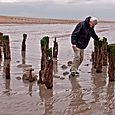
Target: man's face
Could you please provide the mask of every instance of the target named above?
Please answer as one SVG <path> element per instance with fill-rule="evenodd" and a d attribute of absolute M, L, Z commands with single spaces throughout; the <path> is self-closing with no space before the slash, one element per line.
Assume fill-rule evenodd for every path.
<path fill-rule="evenodd" d="M 91 20 L 89 23 L 89 24 L 92 29 L 95 25 Z"/>

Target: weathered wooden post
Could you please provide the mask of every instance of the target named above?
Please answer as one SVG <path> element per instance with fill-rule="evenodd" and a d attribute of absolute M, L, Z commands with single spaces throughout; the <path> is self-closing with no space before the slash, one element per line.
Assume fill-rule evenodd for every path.
<path fill-rule="evenodd" d="M 102 41 L 95 41 L 95 47 L 99 48 L 97 49 L 97 53 L 96 56 L 97 54 L 97 59 L 96 64 L 97 62 L 96 67 L 96 71 L 97 73 L 101 73 L 102 72 L 103 60 L 103 54 L 102 45 Z"/>
<path fill-rule="evenodd" d="M 8 60 L 4 60 L 4 69 L 5 77 L 6 79 L 10 79 L 10 59 L 6 59 Z"/>
<path fill-rule="evenodd" d="M 8 35 L 4 35 L 3 38 L 3 49 L 4 55 L 4 59 L 11 59 L 10 48 L 9 36 Z"/>
<path fill-rule="evenodd" d="M 102 43 L 103 47 L 102 45 L 103 49 L 103 66 L 107 66 L 107 44 L 108 46 L 107 38 L 103 37 L 103 45 Z"/>
<path fill-rule="evenodd" d="M 1 46 L 0 47 L 0 59 L 2 59 L 2 57 Z"/>
<path fill-rule="evenodd" d="M 2 46 L 3 34 L 4 33 L 0 32 L 0 46 Z"/>
<path fill-rule="evenodd" d="M 23 34 L 23 38 L 22 45 L 22 51 L 26 51 L 26 44 L 27 34 Z"/>
<path fill-rule="evenodd" d="M 56 40 L 56 36 L 55 39 L 53 49 L 53 58 L 57 58 L 58 52 L 58 44 Z"/>
<path fill-rule="evenodd" d="M 108 47 L 108 60 L 109 64 L 108 69 L 109 81 L 115 81 L 115 44 L 109 44 Z"/>
<path fill-rule="evenodd" d="M 103 37 L 104 38 L 100 41 L 94 41 L 94 52 L 92 52 L 92 63 L 94 67 L 95 69 L 96 67 L 96 72 L 99 73 L 103 72 L 102 71 L 102 67 L 104 66 L 107 66 L 107 47 L 108 41 L 107 43 L 107 38 Z"/>
<path fill-rule="evenodd" d="M 48 62 L 48 55 L 47 51 L 49 47 L 49 37 L 45 36 L 47 37 L 43 37 L 41 40 L 41 50 L 42 54 L 41 59 L 41 70 L 39 72 L 39 79 L 38 83 L 44 84 L 45 82 L 45 76 L 46 66 Z"/>
<path fill-rule="evenodd" d="M 48 57 L 48 62 L 46 66 L 45 79 L 45 84 L 48 89 L 52 89 L 53 85 L 53 65 L 52 52 L 52 48 L 51 48 L 49 49 L 48 50 L 48 55 L 49 59 Z"/>
<path fill-rule="evenodd" d="M 0 32 L 0 59 L 2 59 L 2 54 L 1 49 L 3 37 L 3 33 Z"/>
<path fill-rule="evenodd" d="M 38 83 L 45 84 L 48 89 L 51 89 L 53 86 L 53 66 L 52 53 L 52 49 L 50 48 L 49 50 L 49 38 L 47 35 L 45 38 L 44 36 L 41 40 L 41 50 L 42 54 L 41 59 L 41 70 L 39 72 L 39 79 Z"/>
<path fill-rule="evenodd" d="M 98 48 L 96 44 L 97 44 L 97 41 L 94 40 L 94 52 L 92 52 L 92 63 L 94 67 L 95 69 L 97 65 L 98 53 Z"/>

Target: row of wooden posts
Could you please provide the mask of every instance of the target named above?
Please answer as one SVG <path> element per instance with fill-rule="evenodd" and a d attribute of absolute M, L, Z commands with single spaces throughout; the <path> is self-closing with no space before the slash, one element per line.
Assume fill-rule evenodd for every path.
<path fill-rule="evenodd" d="M 54 41 L 53 52 L 51 47 L 50 49 L 49 46 L 49 38 L 48 36 L 41 38 L 41 50 L 42 54 L 41 59 L 41 70 L 39 72 L 39 79 L 38 83 L 45 84 L 48 89 L 51 89 L 53 86 L 53 60 L 54 58 L 57 59 L 58 51 L 58 44 L 56 40 L 56 37 Z M 10 46 L 9 36 L 7 35 L 3 35 L 3 33 L 0 33 L 0 59 L 4 58 L 4 60 L 9 60 L 6 62 L 10 62 L 11 57 Z M 23 34 L 22 46 L 21 50 L 22 54 L 22 64 L 25 64 L 26 47 L 26 44 L 27 34 Z M 6 63 L 5 68 L 5 75 L 6 79 L 10 79 L 10 63 Z M 30 76 L 29 80 L 31 83 L 32 79 L 32 73 L 33 69 L 31 68 L 29 71 L 30 75 L 28 76 Z M 1 50 L 3 47 L 3 55 L 2 57 L 2 52 Z"/>
<path fill-rule="evenodd" d="M 97 73 L 101 73 L 103 70 L 103 66 L 107 66 L 108 68 L 108 73 L 110 82 L 111 81 L 115 81 L 115 44 L 109 44 L 108 46 L 107 38 L 103 38 L 103 40 L 101 41 L 94 41 L 94 52 L 92 54 L 92 63 L 94 68 L 95 68 Z M 42 51 L 41 60 L 41 68 L 39 72 L 39 77 L 38 84 L 45 84 L 48 89 L 54 88 L 53 87 L 53 60 L 54 58 L 57 59 L 58 51 L 58 44 L 55 37 L 54 43 L 53 50 L 52 52 L 52 48 L 49 47 L 49 38 L 50 37 L 46 36 L 41 39 L 41 53 Z M 3 35 L 3 33 L 0 33 L 0 59 L 4 58 L 4 60 L 9 59 L 11 59 L 10 47 L 9 43 L 9 36 L 7 35 Z M 26 48 L 26 44 L 27 34 L 23 34 L 22 49 L 21 48 L 22 53 L 22 57 L 25 57 Z M 8 63 L 5 68 L 6 74 L 6 79 L 8 78 L 9 80 L 10 76 L 10 68 Z M 3 52 L 4 56 L 3 57 L 1 51 L 2 46 L 3 48 Z M 32 69 L 30 69 L 30 73 L 32 74 Z M 33 76 L 31 75 L 30 75 L 31 77 Z M 21 62 L 24 63 L 26 62 Z"/>
<path fill-rule="evenodd" d="M 108 38 L 102 37 L 104 38 L 100 41 L 94 41 L 94 52 L 92 54 L 92 64 L 94 68 L 95 68 L 97 73 L 102 73 L 103 71 L 103 67 L 106 66 L 108 67 L 108 71 L 109 81 L 115 81 L 115 44 L 108 44 L 107 39 Z"/>

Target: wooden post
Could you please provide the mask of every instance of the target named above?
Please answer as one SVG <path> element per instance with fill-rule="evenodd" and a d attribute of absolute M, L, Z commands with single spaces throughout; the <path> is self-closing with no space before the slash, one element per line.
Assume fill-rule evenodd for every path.
<path fill-rule="evenodd" d="M 10 60 L 8 59 L 6 60 L 4 60 L 4 67 L 5 77 L 6 79 L 10 79 Z"/>
<path fill-rule="evenodd" d="M 22 60 L 22 64 L 23 64 L 27 63 L 25 62 L 26 52 L 26 44 L 27 34 L 23 34 L 22 49 L 21 48 Z"/>
<path fill-rule="evenodd" d="M 57 58 L 58 52 L 58 43 L 56 41 L 56 36 L 55 39 L 53 49 L 53 58 Z"/>
<path fill-rule="evenodd" d="M 103 49 L 103 66 L 107 66 L 107 44 L 108 46 L 107 38 L 104 37 L 103 40 L 103 45 L 102 43 L 103 47 L 102 45 Z"/>
<path fill-rule="evenodd" d="M 2 59 L 2 57 L 1 46 L 0 47 L 0 59 Z"/>
<path fill-rule="evenodd" d="M 41 40 L 41 50 L 42 54 L 41 59 L 41 70 L 39 72 L 39 79 L 38 83 L 44 84 L 45 82 L 45 76 L 46 66 L 48 62 L 48 55 L 47 51 L 49 47 L 49 37 L 45 36 L 47 37 L 43 37 Z"/>
<path fill-rule="evenodd" d="M 23 34 L 23 38 L 22 45 L 22 51 L 26 51 L 26 44 L 27 34 Z"/>
<path fill-rule="evenodd" d="M 0 32 L 0 46 L 2 46 L 3 35 L 4 34 Z"/>
<path fill-rule="evenodd" d="M 102 41 L 94 41 L 94 52 L 92 52 L 92 63 L 94 67 L 95 69 L 96 67 L 96 72 L 99 73 L 101 73 L 103 68 L 101 67 L 106 66 L 107 66 L 107 47 L 108 41 L 107 43 L 107 38 L 103 37 Z"/>
<path fill-rule="evenodd" d="M 115 44 L 109 44 L 108 47 L 108 59 L 109 65 L 108 69 L 109 81 L 115 81 Z"/>
<path fill-rule="evenodd" d="M 1 49 L 3 37 L 3 33 L 0 32 L 0 59 L 2 59 L 2 54 Z"/>
<path fill-rule="evenodd" d="M 49 57 L 48 62 L 46 66 L 45 79 L 45 84 L 48 89 L 52 89 L 53 85 L 53 64 L 52 53 L 52 49 L 50 48 L 48 52 Z"/>
<path fill-rule="evenodd" d="M 41 59 L 41 70 L 39 72 L 39 79 L 38 83 L 45 84 L 48 89 L 51 89 L 53 86 L 53 66 L 52 53 L 52 49 L 50 48 L 49 50 L 49 38 L 47 35 L 45 38 L 44 36 L 41 40 L 41 50 L 42 54 Z"/>
<path fill-rule="evenodd" d="M 102 58 L 103 54 L 102 45 L 102 41 L 95 41 L 95 46 L 97 49 L 96 48 L 97 52 L 96 51 L 97 55 L 96 53 L 97 56 L 95 61 L 96 65 L 96 71 L 97 73 L 101 73 L 102 72 L 103 60 L 103 56 Z"/>
<path fill-rule="evenodd" d="M 3 49 L 4 55 L 4 59 L 11 59 L 10 48 L 9 36 L 8 35 L 4 35 L 3 38 Z"/>

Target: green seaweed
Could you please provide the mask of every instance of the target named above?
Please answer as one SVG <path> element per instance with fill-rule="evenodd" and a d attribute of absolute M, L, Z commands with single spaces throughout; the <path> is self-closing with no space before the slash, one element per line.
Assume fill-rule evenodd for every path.
<path fill-rule="evenodd" d="M 48 44 L 49 42 L 49 38 L 50 37 L 46 36 L 42 38 L 41 41 L 41 45 L 43 45 L 43 46 Z"/>
<path fill-rule="evenodd" d="M 108 53 L 115 57 L 115 44 L 109 44 L 107 48 Z"/>
<path fill-rule="evenodd" d="M 50 48 L 47 50 L 48 56 L 48 57 L 52 57 L 52 48 Z"/>
<path fill-rule="evenodd" d="M 3 41 L 9 41 L 9 36 L 8 35 L 4 35 L 3 37 Z"/>

